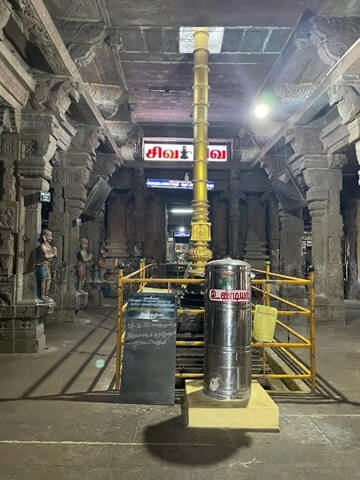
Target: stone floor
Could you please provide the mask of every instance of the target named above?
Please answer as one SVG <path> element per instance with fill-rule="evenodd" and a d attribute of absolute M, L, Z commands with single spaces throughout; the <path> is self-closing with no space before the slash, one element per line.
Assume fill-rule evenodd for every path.
<path fill-rule="evenodd" d="M 107 391 L 113 387 L 114 311 L 111 306 L 105 306 L 100 310 L 82 313 L 75 324 L 53 324 L 46 327 L 48 347 L 42 354 L 16 355 L 0 355 L 0 480 L 56 480 L 169 479 L 193 480 L 262 479 L 321 480 L 360 479 L 360 311 L 352 310 L 346 326 L 319 326 L 317 333 L 318 343 L 318 368 L 328 395 L 304 399 L 294 396 L 279 400 L 281 429 L 280 433 L 256 433 L 229 431 L 190 430 L 183 426 L 180 404 L 173 407 L 128 406 L 116 404 L 116 396 Z M 99 360 L 105 360 L 104 368 L 99 368 Z"/>

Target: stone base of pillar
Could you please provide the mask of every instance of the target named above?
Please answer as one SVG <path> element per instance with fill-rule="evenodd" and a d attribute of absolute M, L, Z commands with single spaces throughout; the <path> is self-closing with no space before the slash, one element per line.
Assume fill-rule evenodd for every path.
<path fill-rule="evenodd" d="M 88 283 L 88 305 L 91 306 L 102 306 L 103 304 L 103 283 L 101 282 L 95 282 L 91 283 Z"/>
<path fill-rule="evenodd" d="M 128 259 L 129 255 L 128 254 L 128 250 L 126 246 L 120 243 L 111 242 L 108 246 L 107 249 L 108 249 L 106 259 L 106 264 L 112 263 L 112 267 L 114 263 L 110 261 L 113 259 L 119 259 L 120 262 L 125 261 L 123 260 Z"/>
<path fill-rule="evenodd" d="M 66 322 L 71 323 L 75 322 L 76 316 L 76 310 L 72 308 L 66 308 L 60 307 L 58 308 L 57 308 L 54 315 L 55 317 L 55 321 L 58 322 Z"/>
<path fill-rule="evenodd" d="M 268 255 L 265 253 L 266 245 L 264 242 L 256 241 L 252 240 L 245 248 L 245 259 L 252 267 L 256 269 L 265 270 L 265 264 L 269 259 Z"/>
<path fill-rule="evenodd" d="M 55 304 L 47 304 L 44 305 L 0 306 L 0 353 L 36 353 L 44 349 L 46 343 L 46 339 L 44 331 L 44 321 L 53 317 Z"/>
<path fill-rule="evenodd" d="M 315 321 L 325 323 L 335 323 L 339 325 L 345 325 L 345 314 L 344 301 L 340 299 L 338 300 L 333 300 L 319 296 L 315 298 Z"/>

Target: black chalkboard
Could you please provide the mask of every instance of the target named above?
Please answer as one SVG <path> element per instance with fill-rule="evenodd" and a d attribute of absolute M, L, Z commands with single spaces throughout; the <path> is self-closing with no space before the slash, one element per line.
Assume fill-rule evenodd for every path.
<path fill-rule="evenodd" d="M 120 393 L 120 399 L 123 403 L 171 405 L 175 402 L 176 337 L 177 318 L 176 311 L 176 295 L 144 293 L 132 295 L 129 300 L 125 318 L 125 338 Z"/>

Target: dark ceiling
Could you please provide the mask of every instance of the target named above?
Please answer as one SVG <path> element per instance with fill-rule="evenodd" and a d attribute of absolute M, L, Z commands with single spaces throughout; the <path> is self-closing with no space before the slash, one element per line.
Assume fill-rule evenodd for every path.
<path fill-rule="evenodd" d="M 179 26 L 225 26 L 221 54 L 210 54 L 210 100 L 209 121 L 214 125 L 233 125 L 240 125 L 248 113 L 250 104 L 265 81 L 269 73 L 303 19 L 314 13 L 325 15 L 353 15 L 360 14 L 358 2 L 346 2 L 348 6 L 338 0 L 230 0 L 222 2 L 215 0 L 186 0 L 178 1 L 152 0 L 46 0 L 46 4 L 67 45 L 86 44 L 94 49 L 91 60 L 83 63 L 80 69 L 84 80 L 92 85 L 117 86 L 125 90 L 130 114 L 133 121 L 141 124 L 161 127 L 167 125 L 190 125 L 192 112 L 192 54 L 179 54 Z M 313 54 L 309 54 L 301 68 L 306 69 L 313 60 Z M 123 108 L 112 120 L 126 120 Z"/>

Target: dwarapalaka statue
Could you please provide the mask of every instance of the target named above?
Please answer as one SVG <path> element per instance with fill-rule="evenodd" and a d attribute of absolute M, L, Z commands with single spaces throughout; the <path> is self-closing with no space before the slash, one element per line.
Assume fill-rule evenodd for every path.
<path fill-rule="evenodd" d="M 41 234 L 41 244 L 37 251 L 36 275 L 37 283 L 38 294 L 40 301 L 45 302 L 49 302 L 53 301 L 48 295 L 51 283 L 51 277 L 50 264 L 53 259 L 57 256 L 57 248 L 51 245 L 53 238 L 52 232 L 49 230 L 43 230 Z"/>
<path fill-rule="evenodd" d="M 80 250 L 78 253 L 77 273 L 78 277 L 78 291 L 83 294 L 84 290 L 84 286 L 86 278 L 87 271 L 87 267 L 89 266 L 92 261 L 92 254 L 88 252 L 88 238 L 80 238 Z"/>

